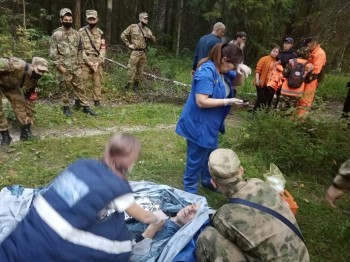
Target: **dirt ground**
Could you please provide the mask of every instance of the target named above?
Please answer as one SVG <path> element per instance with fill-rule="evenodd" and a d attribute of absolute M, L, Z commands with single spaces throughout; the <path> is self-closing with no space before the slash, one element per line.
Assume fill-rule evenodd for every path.
<path fill-rule="evenodd" d="M 169 129 L 175 128 L 175 125 L 163 125 L 152 128 L 145 126 L 124 127 L 116 126 L 101 128 L 76 127 L 72 127 L 67 130 L 46 129 L 33 126 L 32 133 L 42 139 L 44 138 L 73 137 L 84 137 L 108 134 L 115 132 L 122 131 L 128 132 L 146 130 Z M 330 102 L 324 102 L 320 105 L 314 108 L 313 107 L 314 116 L 317 117 L 327 119 L 333 118 L 334 119 L 339 119 L 342 111 L 343 103 L 339 101 L 334 101 Z M 237 113 L 240 111 L 247 111 L 251 109 L 254 101 L 250 101 L 250 106 L 240 107 L 242 108 L 233 107 L 226 120 L 226 125 L 231 126 L 236 125 L 247 119 L 242 118 L 242 114 Z M 9 130 L 14 143 L 19 141 L 20 132 L 18 128 L 16 127 Z M 116 106 L 120 105 L 119 103 L 117 104 L 110 104 L 107 106 Z M 8 101 L 4 101 L 5 104 Z M 44 103 L 48 103 L 46 100 Z"/>

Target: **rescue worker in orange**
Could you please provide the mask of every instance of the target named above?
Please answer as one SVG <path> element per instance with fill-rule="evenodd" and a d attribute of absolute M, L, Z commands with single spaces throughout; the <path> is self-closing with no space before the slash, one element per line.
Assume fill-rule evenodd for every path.
<path fill-rule="evenodd" d="M 313 70 L 308 76 L 305 80 L 305 87 L 303 96 L 299 100 L 297 104 L 296 113 L 297 117 L 304 119 L 308 114 L 312 105 L 314 99 L 315 93 L 319 83 L 320 77 L 323 73 L 323 70 L 326 63 L 326 55 L 324 50 L 320 46 L 319 40 L 315 37 L 309 37 L 304 40 L 304 44 L 310 49 L 310 52 L 308 60 L 313 66 Z"/>
<path fill-rule="evenodd" d="M 303 79 L 307 78 L 308 74 L 312 72 L 313 68 L 313 65 L 309 62 L 308 61 L 309 53 L 310 51 L 308 47 L 303 47 L 297 50 L 298 59 L 297 57 L 296 59 L 297 63 L 305 64 L 305 71 L 303 75 Z M 289 87 L 288 83 L 288 76 L 286 76 L 287 78 L 283 82 L 281 92 L 282 95 L 295 98 L 299 98 L 303 95 L 305 87 L 305 83 L 303 82 L 300 87 L 296 88 Z M 285 67 L 285 72 L 287 75 L 289 74 L 291 70 L 295 60 L 294 59 L 290 59 L 288 63 Z M 295 105 L 297 101 L 296 99 L 294 105 Z"/>
<path fill-rule="evenodd" d="M 272 74 L 278 69 L 275 67 L 281 63 L 276 59 L 279 53 L 280 48 L 278 45 L 274 45 L 269 55 L 267 55 L 259 59 L 255 69 L 255 79 L 254 83 L 256 87 L 257 95 L 256 104 L 255 102 L 254 111 L 261 108 L 271 107 L 272 100 L 277 88 L 275 84 L 272 86 L 267 86 Z"/>

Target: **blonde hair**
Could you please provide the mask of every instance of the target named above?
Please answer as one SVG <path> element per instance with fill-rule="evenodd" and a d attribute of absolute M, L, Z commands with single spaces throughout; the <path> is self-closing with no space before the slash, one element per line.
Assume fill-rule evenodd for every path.
<path fill-rule="evenodd" d="M 111 168 L 114 172 L 116 160 L 119 157 L 123 157 L 131 155 L 139 156 L 141 149 L 141 144 L 139 140 L 135 137 L 130 134 L 126 133 L 118 133 L 114 135 L 113 135 L 111 139 L 106 143 L 105 150 L 103 157 L 103 160 L 109 168 Z"/>

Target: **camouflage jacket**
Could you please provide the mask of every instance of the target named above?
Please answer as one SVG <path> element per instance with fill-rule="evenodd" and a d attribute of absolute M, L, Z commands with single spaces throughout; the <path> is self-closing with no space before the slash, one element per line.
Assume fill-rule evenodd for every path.
<path fill-rule="evenodd" d="M 67 31 L 66 31 L 61 27 L 54 31 L 51 37 L 50 46 L 50 55 L 53 62 L 55 64 L 58 66 L 62 65 L 69 70 L 74 70 L 81 66 L 83 62 L 82 57 L 82 44 L 81 39 L 79 33 L 75 30 L 71 28 Z"/>
<path fill-rule="evenodd" d="M 291 229 L 278 219 L 266 213 L 244 205 L 228 203 L 222 206 L 215 214 L 212 219 L 213 225 L 224 237 L 237 245 L 245 254 L 249 261 L 309 261 L 309 255 L 305 245 Z M 252 178 L 244 181 L 240 181 L 235 187 L 240 190 L 234 192 L 229 196 L 232 198 L 241 198 L 270 208 L 278 212 L 290 220 L 293 224 L 297 225 L 295 218 L 288 206 L 276 191 L 266 183 L 259 179 Z"/>
<path fill-rule="evenodd" d="M 83 58 L 85 63 L 89 62 L 89 58 L 93 56 L 94 57 L 99 57 L 101 61 L 101 63 L 103 63 L 105 56 L 105 45 L 106 47 L 105 37 L 103 31 L 98 28 L 94 29 L 93 31 L 89 30 L 89 26 L 86 26 L 79 29 L 79 33 L 81 38 L 83 49 Z M 98 52 L 95 51 L 97 50 Z"/>
<path fill-rule="evenodd" d="M 34 108 L 35 108 L 34 102 L 29 99 L 31 93 L 35 91 L 35 89 L 38 85 L 38 80 L 32 79 L 28 72 L 30 65 L 21 59 L 14 57 L 8 58 L 0 58 L 0 92 L 2 88 L 7 89 L 14 89 L 18 88 L 22 89 L 24 97 L 22 98 L 26 99 L 27 104 L 27 108 L 26 108 L 28 116 L 32 116 L 35 112 Z"/>
<path fill-rule="evenodd" d="M 336 188 L 338 188 L 343 191 L 346 192 L 350 191 L 350 159 L 349 159 L 341 165 L 339 169 L 338 174 L 334 179 L 333 184 Z"/>
<path fill-rule="evenodd" d="M 121 37 L 122 41 L 128 46 L 131 44 L 135 44 L 135 50 L 145 50 L 147 47 L 148 41 L 152 42 L 150 43 L 155 43 L 156 39 L 149 28 L 145 26 L 145 27 L 142 28 L 139 24 L 132 24 L 126 29 L 122 32 Z M 141 33 L 141 27 L 142 31 Z"/>

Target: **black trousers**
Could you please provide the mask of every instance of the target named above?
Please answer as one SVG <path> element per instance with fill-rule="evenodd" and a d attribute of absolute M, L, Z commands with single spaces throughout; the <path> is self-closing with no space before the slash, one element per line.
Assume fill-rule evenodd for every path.
<path fill-rule="evenodd" d="M 257 99 L 254 108 L 254 110 L 256 110 L 260 108 L 271 107 L 271 105 L 275 92 L 276 91 L 272 88 L 267 86 L 262 87 L 256 86 L 257 95 Z"/>
<path fill-rule="evenodd" d="M 343 111 L 345 113 L 349 113 L 350 111 L 350 87 L 348 87 L 348 91 L 347 96 L 344 102 Z"/>

